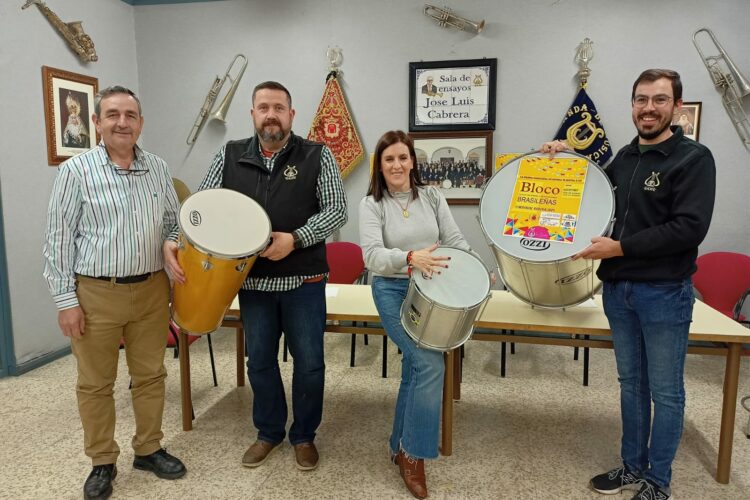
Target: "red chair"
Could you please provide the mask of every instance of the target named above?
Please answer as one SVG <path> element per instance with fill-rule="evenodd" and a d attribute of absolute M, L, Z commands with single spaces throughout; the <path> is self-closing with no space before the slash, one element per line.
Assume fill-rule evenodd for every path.
<path fill-rule="evenodd" d="M 332 242 L 326 244 L 327 259 L 329 270 L 329 283 L 334 284 L 351 284 L 355 283 L 364 284 L 367 280 L 367 274 L 363 257 L 362 249 L 357 244 L 349 242 Z M 356 341 L 356 334 L 352 334 L 351 341 L 350 368 L 355 366 Z M 383 364 L 383 377 L 387 376 L 387 337 L 383 336 L 383 343 L 384 353 Z M 364 340 L 366 346 L 368 343 L 368 337 L 365 333 Z"/>
<path fill-rule="evenodd" d="M 750 291 L 750 256 L 744 254 L 729 252 L 712 252 L 699 256 L 696 262 L 697 270 L 693 277 L 693 284 L 702 297 L 703 302 L 738 322 L 747 323 L 746 318 L 741 312 L 744 301 Z"/>

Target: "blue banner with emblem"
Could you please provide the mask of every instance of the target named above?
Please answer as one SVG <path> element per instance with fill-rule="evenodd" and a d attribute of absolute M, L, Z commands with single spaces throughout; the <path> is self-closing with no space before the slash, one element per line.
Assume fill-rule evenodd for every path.
<path fill-rule="evenodd" d="M 565 140 L 571 148 L 578 153 L 588 157 L 599 165 L 604 166 L 612 156 L 612 150 L 598 112 L 593 102 L 587 94 L 585 87 L 582 87 L 565 115 L 563 122 L 554 138 L 556 140 Z"/>

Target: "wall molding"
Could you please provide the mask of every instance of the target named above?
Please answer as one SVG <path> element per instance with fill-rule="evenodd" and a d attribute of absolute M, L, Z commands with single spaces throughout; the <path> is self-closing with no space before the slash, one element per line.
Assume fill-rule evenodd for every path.
<path fill-rule="evenodd" d="M 55 351 L 48 353 L 15 366 L 8 374 L 16 376 L 22 375 L 35 369 L 68 355 L 72 353 L 70 345 Z"/>

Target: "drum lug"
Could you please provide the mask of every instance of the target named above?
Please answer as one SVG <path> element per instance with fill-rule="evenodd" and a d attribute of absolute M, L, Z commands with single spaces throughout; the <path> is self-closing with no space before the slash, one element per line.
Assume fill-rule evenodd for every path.
<path fill-rule="evenodd" d="M 183 240 L 179 240 L 177 244 L 177 249 L 179 250 L 183 250 L 185 249 L 185 245 Z"/>
<path fill-rule="evenodd" d="M 213 266 L 211 262 L 207 260 L 202 262 L 202 269 L 205 271 L 209 271 Z"/>
<path fill-rule="evenodd" d="M 246 267 L 247 263 L 246 262 L 242 262 L 235 267 L 236 271 L 241 272 L 243 272 Z"/>

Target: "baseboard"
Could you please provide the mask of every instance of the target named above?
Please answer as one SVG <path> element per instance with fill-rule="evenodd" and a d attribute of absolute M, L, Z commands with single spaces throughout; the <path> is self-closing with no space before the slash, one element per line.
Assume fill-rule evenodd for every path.
<path fill-rule="evenodd" d="M 51 352 L 17 365 L 14 368 L 9 366 L 9 374 L 11 375 L 18 376 L 45 365 L 67 355 L 71 354 L 71 349 L 69 345 L 56 351 Z"/>

